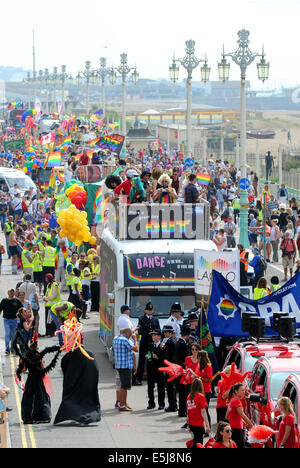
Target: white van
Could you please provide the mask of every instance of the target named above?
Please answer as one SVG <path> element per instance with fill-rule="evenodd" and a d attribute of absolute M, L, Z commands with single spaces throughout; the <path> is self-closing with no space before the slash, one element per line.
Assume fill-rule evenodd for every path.
<path fill-rule="evenodd" d="M 35 193 L 37 192 L 37 188 L 35 184 L 29 176 L 28 176 L 22 171 L 10 168 L 0 167 L 0 189 L 4 192 L 10 192 L 11 189 L 13 189 L 15 184 L 17 184 L 22 196 L 27 191 L 32 187 Z"/>

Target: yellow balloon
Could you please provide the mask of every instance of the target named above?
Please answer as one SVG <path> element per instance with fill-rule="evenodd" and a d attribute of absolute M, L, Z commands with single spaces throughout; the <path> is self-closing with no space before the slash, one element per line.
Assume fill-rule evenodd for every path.
<path fill-rule="evenodd" d="M 67 237 L 66 234 L 66 232 L 62 230 L 59 232 L 59 237 L 63 238 L 66 237 Z"/>
<path fill-rule="evenodd" d="M 94 245 L 98 242 L 97 241 L 96 237 L 92 236 L 91 235 L 90 242 L 93 246 Z"/>
<path fill-rule="evenodd" d="M 83 211 L 81 213 L 81 218 L 83 219 L 87 219 L 87 212 Z"/>

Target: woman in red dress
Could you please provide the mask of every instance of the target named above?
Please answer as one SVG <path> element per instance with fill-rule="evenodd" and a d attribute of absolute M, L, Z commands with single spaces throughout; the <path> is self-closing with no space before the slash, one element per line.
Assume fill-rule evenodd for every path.
<path fill-rule="evenodd" d="M 204 393 L 203 385 L 200 378 L 196 378 L 193 382 L 191 386 L 191 391 L 187 399 L 187 415 L 189 427 L 194 436 L 194 441 L 193 448 L 196 448 L 198 443 L 203 444 L 203 439 L 205 431 L 208 433 L 210 432 L 210 428 L 207 417 L 206 409 L 207 405 Z"/>

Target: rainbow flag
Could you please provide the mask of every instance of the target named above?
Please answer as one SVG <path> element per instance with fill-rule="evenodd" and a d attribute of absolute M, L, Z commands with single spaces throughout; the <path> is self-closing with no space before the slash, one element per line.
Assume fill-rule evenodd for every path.
<path fill-rule="evenodd" d="M 71 144 L 71 135 L 69 135 L 69 136 L 65 138 L 62 146 L 66 145 Z"/>
<path fill-rule="evenodd" d="M 93 146 L 97 144 L 100 139 L 101 138 L 96 138 L 88 142 L 88 146 L 89 145 Z"/>
<path fill-rule="evenodd" d="M 61 156 L 59 152 L 55 152 L 53 153 L 49 153 L 46 159 L 44 164 L 43 169 L 56 167 L 61 165 Z"/>
<path fill-rule="evenodd" d="M 210 182 L 211 178 L 212 177 L 208 174 L 199 173 L 198 171 L 197 176 L 197 181 L 199 185 L 203 185 L 208 186 Z"/>

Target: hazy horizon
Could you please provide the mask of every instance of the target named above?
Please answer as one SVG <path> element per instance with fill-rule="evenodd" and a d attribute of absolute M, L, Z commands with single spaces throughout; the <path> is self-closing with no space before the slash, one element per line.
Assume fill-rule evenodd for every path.
<path fill-rule="evenodd" d="M 179 0 L 154 0 L 150 3 L 143 3 L 136 0 L 121 1 L 115 0 L 112 7 L 108 7 L 106 2 L 87 0 L 83 3 L 76 0 L 64 2 L 53 0 L 48 4 L 42 4 L 36 0 L 28 0 L 24 2 L 17 0 L 12 4 L 2 4 L 2 15 L 3 21 L 0 35 L 2 44 L 0 61 L 3 66 L 19 66 L 32 71 L 32 31 L 35 31 L 36 70 L 48 68 L 51 72 L 53 67 L 65 64 L 68 72 L 74 75 L 84 69 L 85 61 L 90 59 L 93 68 L 98 68 L 100 56 L 106 57 L 108 66 L 119 64 L 120 54 L 124 52 L 128 54 L 128 62 L 131 67 L 137 66 L 141 78 L 158 79 L 169 79 L 169 69 L 174 52 L 176 58 L 185 56 L 185 40 L 192 39 L 196 41 L 196 57 L 203 58 L 207 54 L 208 62 L 212 69 L 211 80 L 218 80 L 217 64 L 221 57 L 223 42 L 227 53 L 237 49 L 237 32 L 244 27 L 250 31 L 250 48 L 252 52 L 261 53 L 263 44 L 266 52 L 266 60 L 270 62 L 270 80 L 263 85 L 257 78 L 256 64 L 258 59 L 248 68 L 247 77 L 254 89 L 277 89 L 283 86 L 297 86 L 300 81 L 300 64 L 294 52 L 295 46 L 298 42 L 297 28 L 300 15 L 300 0 L 228 0 L 224 2 L 220 0 L 201 1 L 187 0 L 183 3 Z M 230 80 L 239 80 L 239 67 L 231 62 Z M 200 81 L 200 67 L 194 71 L 193 80 Z M 181 66 L 180 71 L 180 82 L 187 74 Z"/>

